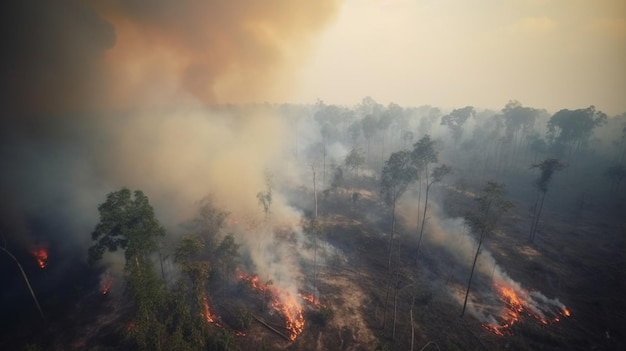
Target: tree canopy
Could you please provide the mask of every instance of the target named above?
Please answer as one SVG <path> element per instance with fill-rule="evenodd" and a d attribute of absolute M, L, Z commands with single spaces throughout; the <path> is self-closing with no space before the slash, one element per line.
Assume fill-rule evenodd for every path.
<path fill-rule="evenodd" d="M 165 235 L 165 231 L 156 218 L 152 207 L 147 196 L 140 190 L 132 192 L 128 189 L 124 188 L 108 194 L 105 202 L 99 205 L 100 220 L 91 235 L 93 240 L 97 241 L 88 251 L 90 265 L 101 259 L 105 251 L 115 251 L 119 249 L 125 250 L 126 261 L 133 259 L 145 260 L 148 256 L 158 248 L 158 239 Z"/>

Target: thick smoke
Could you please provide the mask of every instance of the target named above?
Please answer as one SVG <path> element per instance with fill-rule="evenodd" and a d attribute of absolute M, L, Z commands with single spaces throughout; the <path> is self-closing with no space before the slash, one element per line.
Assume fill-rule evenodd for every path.
<path fill-rule="evenodd" d="M 467 307 L 468 312 L 486 325 L 500 326 L 495 316 L 505 315 L 502 311 L 505 307 L 498 301 L 493 290 L 495 286 L 505 286 L 511 289 L 524 301 L 525 307 L 534 315 L 545 321 L 549 320 L 563 311 L 566 307 L 557 299 L 552 299 L 535 290 L 528 290 L 509 276 L 505 270 L 498 264 L 489 250 L 483 245 L 480 252 L 476 266 L 475 278 L 472 285 L 472 290 Z M 429 210 L 431 214 L 427 223 L 428 230 L 424 237 L 437 247 L 448 252 L 455 262 L 451 264 L 461 268 L 456 271 L 461 284 L 454 285 L 450 291 L 453 298 L 461 305 L 463 304 L 466 286 L 470 268 L 478 246 L 477 240 L 469 233 L 469 229 L 463 218 L 444 218 L 441 214 L 441 210 L 435 205 L 429 205 Z M 489 282 L 488 286 L 482 285 L 480 280 Z M 437 264 L 445 264 L 443 260 Z"/>
<path fill-rule="evenodd" d="M 0 159 L 3 165 L 0 186 L 4 200 L 0 208 L 0 232 L 12 242 L 29 249 L 38 242 L 61 243 L 83 256 L 98 215 L 96 209 L 107 193 L 123 186 L 144 191 L 150 199 L 160 221 L 174 233 L 178 224 L 194 215 L 200 201 L 210 193 L 215 204 L 237 218 L 263 218 L 256 194 L 265 189 L 267 174 L 274 174 L 277 184 L 283 171 L 288 128 L 272 109 L 256 107 L 230 109 L 224 104 L 271 101 L 286 101 L 295 81 L 297 66 L 303 61 L 316 32 L 332 18 L 339 5 L 338 0 L 308 1 L 126 1 L 58 1 L 53 3 L 28 1 L 3 4 L 1 24 L 6 35 L 4 54 L 0 62 L 0 100 L 4 109 L 0 130 Z M 298 229 L 299 214 L 288 206 L 287 201 L 278 190 L 273 194 L 273 223 Z M 238 239 L 247 243 L 254 241 L 259 233 L 241 230 Z M 272 246 L 265 243 L 251 247 L 265 248 Z"/>

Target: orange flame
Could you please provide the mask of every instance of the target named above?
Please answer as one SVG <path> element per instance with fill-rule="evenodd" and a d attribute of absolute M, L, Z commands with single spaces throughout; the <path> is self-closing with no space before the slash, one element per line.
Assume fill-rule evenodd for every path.
<path fill-rule="evenodd" d="M 544 316 L 545 309 L 537 306 L 538 302 L 529 297 L 524 291 L 518 293 L 513 287 L 498 284 L 494 284 L 500 300 L 505 304 L 506 308 L 500 317 L 500 324 L 484 324 L 483 327 L 492 332 L 498 335 L 505 335 L 505 331 L 512 327 L 515 323 L 519 321 L 522 312 L 536 319 L 544 325 L 548 325 L 549 321 Z M 550 300 L 552 305 L 562 309 L 558 312 L 565 317 L 571 316 L 569 310 L 558 301 Z M 559 313 L 552 311 L 555 315 L 552 322 L 560 322 Z M 548 303 L 546 299 L 543 303 Z M 549 306 L 547 304 L 545 308 Z"/>
<path fill-rule="evenodd" d="M 323 306 L 320 301 L 315 298 L 313 294 L 304 294 L 304 293 L 299 296 L 305 301 L 314 306 Z"/>
<path fill-rule="evenodd" d="M 239 272 L 238 277 L 242 280 L 248 281 L 254 289 L 263 292 L 267 292 L 271 298 L 270 304 L 271 308 L 281 313 L 285 319 L 286 328 L 290 331 L 289 339 L 293 341 L 302 333 L 305 323 L 302 307 L 296 295 L 292 294 L 290 291 L 267 284 L 261 284 L 258 275 L 250 276 Z"/>
<path fill-rule="evenodd" d="M 48 253 L 46 249 L 44 247 L 40 247 L 32 250 L 31 253 L 35 258 L 40 268 L 43 269 L 47 266 L 48 257 Z"/>
<path fill-rule="evenodd" d="M 206 294 L 203 294 L 202 298 L 203 312 L 203 316 L 208 323 L 213 323 L 216 321 L 216 317 L 212 314 L 209 308 L 208 300 Z"/>

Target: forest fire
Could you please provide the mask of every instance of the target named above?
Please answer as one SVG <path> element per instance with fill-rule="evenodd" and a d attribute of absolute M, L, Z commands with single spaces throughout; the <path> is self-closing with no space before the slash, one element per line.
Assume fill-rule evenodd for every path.
<path fill-rule="evenodd" d="M 32 250 L 31 253 L 37 261 L 38 265 L 41 269 L 44 269 L 47 265 L 48 258 L 48 254 L 47 250 L 43 247 L 39 247 Z"/>
<path fill-rule="evenodd" d="M 483 327 L 497 335 L 511 334 L 510 328 L 521 319 L 524 314 L 537 320 L 544 325 L 555 323 L 560 321 L 560 316 L 569 317 L 572 313 L 561 303 L 555 299 L 549 299 L 537 292 L 529 292 L 502 284 L 494 283 L 494 287 L 498 295 L 499 300 L 503 302 L 505 306 L 501 316 L 497 317 L 500 323 L 484 324 Z"/>
<path fill-rule="evenodd" d="M 217 319 L 216 317 L 210 310 L 207 297 L 206 294 L 203 294 L 202 299 L 202 308 L 203 306 L 202 314 L 205 320 L 209 323 L 215 323 Z"/>
<path fill-rule="evenodd" d="M 263 294 L 271 299 L 269 304 L 272 309 L 281 313 L 285 320 L 286 328 L 290 331 L 289 339 L 293 341 L 301 334 L 304 328 L 305 322 L 303 314 L 303 309 L 301 304 L 298 300 L 298 296 L 285 289 L 281 289 L 273 285 L 271 281 L 261 285 L 258 275 L 251 276 L 240 273 L 238 275 L 240 279 L 250 282 L 252 288 L 259 291 L 263 292 Z"/>
<path fill-rule="evenodd" d="M 314 306 L 322 306 L 322 305 L 319 300 L 316 299 L 313 294 L 303 294 L 305 293 L 299 295 L 305 301 Z"/>

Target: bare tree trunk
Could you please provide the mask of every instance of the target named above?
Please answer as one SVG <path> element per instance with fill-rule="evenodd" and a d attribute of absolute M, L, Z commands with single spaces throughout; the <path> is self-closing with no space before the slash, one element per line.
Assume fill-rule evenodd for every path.
<path fill-rule="evenodd" d="M 538 212 L 535 225 L 534 226 L 533 235 L 532 233 L 531 243 L 535 241 L 534 240 L 536 236 L 537 231 L 541 213 L 545 198 L 546 192 L 543 192 L 543 194 Z"/>
<path fill-rule="evenodd" d="M 45 317 L 43 313 L 39 303 L 37 299 L 30 283 L 25 272 L 16 257 L 12 254 L 5 248 L 4 247 L 0 247 L 3 251 L 13 259 L 20 270 L 23 277 L 25 281 L 31 295 L 35 303 L 43 322 L 45 322 Z"/>
<path fill-rule="evenodd" d="M 420 247 L 424 229 L 426 213 L 427 210 L 428 200 L 429 189 L 432 184 L 433 183 L 429 183 L 428 172 L 427 166 L 426 168 L 426 186 L 425 203 L 422 218 L 421 225 L 416 252 L 416 256 L 415 261 L 417 265 L 417 263 L 419 255 L 419 249 Z"/>
<path fill-rule="evenodd" d="M 396 329 L 397 313 L 397 306 L 398 290 L 397 286 L 394 286 L 394 315 L 392 333 L 392 340 L 395 340 Z"/>
<path fill-rule="evenodd" d="M 532 244 L 533 238 L 534 229 L 535 225 L 535 222 L 537 214 L 539 199 L 539 192 L 537 192 L 535 203 L 533 207 L 533 215 L 531 219 L 531 224 L 529 236 L 529 240 Z"/>
<path fill-rule="evenodd" d="M 318 214 L 318 205 L 316 187 L 316 174 L 315 169 L 312 165 L 313 178 L 313 182 L 314 198 L 314 219 L 316 219 Z"/>
<path fill-rule="evenodd" d="M 463 309 L 462 307 L 461 317 L 463 317 L 465 312 L 469 294 L 475 268 L 478 256 L 479 256 L 481 245 L 482 247 L 482 237 L 483 235 L 481 233 L 481 238 L 479 242 L 477 250 L 475 255 L 474 258 L 470 275 L 466 292 L 464 300 Z"/>
<path fill-rule="evenodd" d="M 391 285 L 392 267 L 393 240 L 395 229 L 395 216 L 396 198 L 394 198 L 392 206 L 392 220 L 390 237 L 388 253 L 388 275 L 389 277 L 387 282 L 385 302 L 383 318 L 383 323 L 382 328 L 385 329 L 387 312 L 389 297 L 389 293 Z"/>
<path fill-rule="evenodd" d="M 412 301 L 412 302 L 410 310 L 410 314 L 411 330 L 411 336 L 410 351 L 413 351 L 414 349 L 414 343 L 415 331 L 413 319 L 413 310 L 415 299 L 414 295 Z"/>

